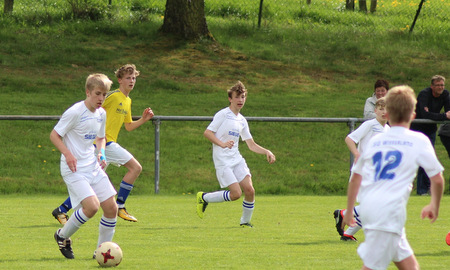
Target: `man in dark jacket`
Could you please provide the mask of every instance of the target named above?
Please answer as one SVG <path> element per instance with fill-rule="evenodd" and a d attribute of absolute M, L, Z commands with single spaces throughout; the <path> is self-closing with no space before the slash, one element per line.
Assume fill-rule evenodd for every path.
<path fill-rule="evenodd" d="M 445 90 L 445 77 L 438 75 L 434 75 L 431 80 L 431 86 L 422 90 L 417 97 L 416 111 L 416 119 L 429 119 L 439 121 L 450 120 L 450 96 L 449 91 Z M 413 123 L 411 125 L 411 130 L 419 131 L 428 136 L 434 147 L 436 137 L 437 125 L 433 124 Z M 417 176 L 417 194 L 422 195 L 428 194 L 430 185 L 429 178 L 420 166 Z M 444 112 L 441 113 L 442 108 L 444 108 Z"/>

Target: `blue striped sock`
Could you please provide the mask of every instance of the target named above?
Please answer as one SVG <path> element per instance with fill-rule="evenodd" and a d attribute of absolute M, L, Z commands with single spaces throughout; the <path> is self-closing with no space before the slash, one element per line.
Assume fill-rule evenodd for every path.
<path fill-rule="evenodd" d="M 120 188 L 117 197 L 117 203 L 119 206 L 119 208 L 122 208 L 130 193 L 134 186 L 123 181 L 120 183 Z"/>

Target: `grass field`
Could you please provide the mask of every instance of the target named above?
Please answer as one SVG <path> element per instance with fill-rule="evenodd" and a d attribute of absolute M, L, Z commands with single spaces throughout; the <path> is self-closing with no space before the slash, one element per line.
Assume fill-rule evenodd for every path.
<path fill-rule="evenodd" d="M 359 269 L 362 263 L 356 253 L 357 243 L 340 241 L 332 217 L 333 210 L 345 206 L 345 196 L 257 196 L 253 222 L 256 226 L 251 229 L 240 228 L 238 224 L 241 212 L 241 200 L 232 203 L 210 204 L 207 209 L 203 221 L 197 217 L 195 211 L 195 196 L 191 194 L 182 194 L 175 196 L 131 196 L 127 202 L 128 209 L 139 219 L 139 223 L 129 223 L 118 219 L 114 240 L 123 248 L 124 258 L 119 269 L 327 269 Z M 64 198 L 60 196 L 44 196 L 34 195 L 28 196 L 0 195 L 2 215 L 0 222 L 0 230 L 2 234 L 0 262 L 1 269 L 95 269 L 99 266 L 91 257 L 97 241 L 99 213 L 89 221 L 72 237 L 75 260 L 67 260 L 61 255 L 53 238 L 53 234 L 60 225 L 51 215 L 51 211 Z M 446 269 L 450 263 L 450 247 L 446 245 L 445 239 L 450 223 L 450 197 L 444 197 L 439 219 L 433 224 L 419 218 L 422 207 L 429 201 L 430 197 L 411 197 L 408 208 L 407 234 L 422 269 Z M 362 231 L 355 235 L 360 241 L 364 239 Z M 389 269 L 395 269 L 392 263 Z"/>

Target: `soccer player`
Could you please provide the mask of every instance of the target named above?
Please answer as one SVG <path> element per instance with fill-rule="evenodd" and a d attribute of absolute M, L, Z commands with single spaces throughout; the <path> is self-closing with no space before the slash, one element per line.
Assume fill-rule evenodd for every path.
<path fill-rule="evenodd" d="M 202 219 L 208 203 L 216 203 L 228 201 L 234 201 L 240 198 L 243 190 L 244 194 L 242 218 L 240 220 L 240 226 L 245 227 L 252 227 L 251 220 L 254 208 L 255 196 L 255 191 L 252 183 L 250 171 L 244 159 L 238 150 L 239 136 L 245 141 L 250 150 L 256 153 L 266 155 L 267 159 L 270 164 L 274 163 L 276 159 L 274 154 L 270 151 L 256 144 L 251 135 L 247 121 L 240 113 L 245 103 L 247 96 L 247 91 L 243 83 L 239 81 L 228 90 L 229 107 L 223 109 L 216 113 L 212 121 L 204 132 L 204 136 L 213 143 L 213 159 L 216 171 L 217 178 L 221 187 L 229 190 L 222 190 L 208 193 L 202 192 L 197 192 L 197 214 Z"/>
<path fill-rule="evenodd" d="M 139 221 L 127 212 L 125 206 L 125 202 L 133 187 L 135 181 L 142 171 L 142 166 L 127 150 L 117 143 L 117 137 L 124 122 L 126 131 L 132 131 L 151 119 L 154 115 L 152 108 L 146 108 L 143 112 L 142 117 L 136 121 L 132 121 L 131 106 L 131 99 L 129 95 L 134 88 L 136 80 L 140 73 L 133 64 L 128 64 L 121 67 L 115 72 L 119 85 L 119 89 L 108 92 L 106 99 L 103 106 L 107 114 L 106 129 L 106 148 L 105 153 L 109 164 L 126 167 L 128 171 L 123 178 L 120 187 L 117 198 L 117 203 L 119 208 L 118 215 L 122 219 L 133 222 Z M 70 197 L 57 208 L 53 210 L 52 215 L 63 225 L 68 219 L 67 212 L 72 208 Z"/>
<path fill-rule="evenodd" d="M 362 269 L 387 269 L 392 260 L 399 269 L 419 269 L 419 265 L 407 240 L 405 229 L 407 203 L 412 189 L 412 184 L 419 166 L 421 166 L 430 177 L 431 183 L 431 202 L 422 209 L 421 218 L 428 218 L 433 222 L 437 219 L 444 186 L 444 180 L 442 174 L 443 168 L 437 158 L 433 147 L 428 137 L 421 133 L 409 130 L 410 124 L 415 116 L 414 109 L 417 101 L 413 90 L 408 86 L 403 85 L 392 88 L 386 96 L 386 109 L 387 117 L 391 127 L 388 132 L 374 136 L 352 169 L 353 173 L 348 188 L 347 212 L 344 217 L 343 225 L 354 226 L 353 208 L 358 194 L 360 205 L 360 219 L 363 225 L 365 240 L 358 248 L 358 253 L 364 264 Z"/>
<path fill-rule="evenodd" d="M 66 110 L 50 134 L 50 140 L 61 153 L 61 160 L 60 164 L 61 174 L 67 186 L 70 197 L 75 210 L 72 218 L 60 229 L 55 232 L 54 237 L 63 256 L 72 260 L 74 256 L 71 246 L 72 242 L 70 238 L 79 228 L 95 215 L 100 206 L 104 211 L 99 226 L 99 234 L 97 246 L 106 241 L 111 241 L 114 235 L 117 216 L 117 205 L 114 199 L 116 192 L 103 169 L 106 165 L 105 154 L 105 137 L 106 111 L 101 107 L 112 83 L 105 74 L 91 74 L 86 81 L 86 99 L 75 104 Z M 98 155 L 94 154 L 94 140 L 96 140 L 99 151 Z"/>
<path fill-rule="evenodd" d="M 364 122 L 355 130 L 345 138 L 345 142 L 348 148 L 354 157 L 354 163 L 356 163 L 363 151 L 367 148 L 368 142 L 372 137 L 378 134 L 383 133 L 389 130 L 389 125 L 385 124 L 387 123 L 385 107 L 386 105 L 384 96 L 376 100 L 374 112 L 377 118 L 375 118 Z M 357 221 L 355 227 L 350 227 L 344 232 L 342 228 L 342 219 L 347 209 L 339 209 L 334 211 L 334 216 L 336 223 L 336 228 L 343 241 L 358 241 L 354 236 L 361 228 L 361 222 L 358 218 L 359 214 L 359 206 L 355 206 L 354 211 L 354 215 Z"/>

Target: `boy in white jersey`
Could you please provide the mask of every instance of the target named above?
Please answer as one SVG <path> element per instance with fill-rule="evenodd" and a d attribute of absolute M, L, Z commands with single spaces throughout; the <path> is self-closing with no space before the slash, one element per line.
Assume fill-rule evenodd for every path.
<path fill-rule="evenodd" d="M 407 240 L 404 226 L 406 222 L 406 208 L 418 167 L 422 167 L 430 177 L 431 183 L 431 202 L 422 209 L 421 218 L 428 218 L 433 222 L 437 219 L 444 186 L 444 180 L 442 176 L 443 167 L 439 162 L 429 139 L 421 133 L 409 130 L 410 124 L 415 116 L 415 105 L 417 101 L 413 90 L 408 86 L 403 85 L 390 89 L 386 97 L 386 109 L 387 117 L 391 127 L 388 132 L 374 136 L 352 169 L 352 176 L 348 188 L 347 212 L 344 217 L 343 225 L 354 226 L 353 208 L 358 194 L 360 205 L 360 218 L 362 222 L 365 236 L 365 240 L 358 248 L 358 253 L 364 264 L 362 269 L 387 269 L 392 260 L 399 269 L 419 269 L 419 265 Z"/>
<path fill-rule="evenodd" d="M 245 103 L 247 96 L 247 91 L 242 82 L 238 81 L 235 85 L 228 90 L 228 99 L 230 103 L 229 107 L 223 109 L 216 113 L 213 120 L 204 132 L 204 136 L 213 143 L 213 157 L 217 178 L 221 187 L 229 190 L 222 190 L 208 193 L 202 192 L 197 192 L 197 214 L 202 219 L 208 203 L 215 203 L 227 201 L 234 201 L 240 198 L 244 191 L 243 212 L 239 224 L 243 227 L 252 227 L 251 218 L 253 213 L 255 196 L 255 191 L 252 183 L 250 171 L 244 159 L 238 150 L 239 136 L 245 141 L 250 150 L 259 154 L 265 154 L 269 163 L 274 163 L 276 159 L 272 152 L 256 144 L 251 135 L 247 121 L 240 113 Z"/>
<path fill-rule="evenodd" d="M 141 164 L 127 150 L 117 143 L 117 138 L 123 123 L 128 131 L 132 131 L 151 119 L 154 115 L 151 108 L 147 108 L 143 111 L 142 116 L 139 120 L 133 122 L 131 112 L 131 99 L 129 95 L 134 88 L 136 80 L 140 73 L 136 68 L 134 64 L 127 64 L 116 70 L 115 74 L 118 80 L 119 85 L 119 89 L 108 92 L 105 102 L 102 106 L 108 115 L 106 123 L 106 156 L 108 163 L 126 167 L 128 171 L 122 179 L 116 200 L 119 208 L 118 215 L 122 219 L 133 222 L 137 222 L 137 218 L 129 214 L 125 207 L 125 202 L 142 170 Z M 63 225 L 68 219 L 67 212 L 71 209 L 72 205 L 69 196 L 60 206 L 53 210 L 52 215 Z"/>
<path fill-rule="evenodd" d="M 354 157 L 354 163 L 356 163 L 360 156 L 367 147 L 369 140 L 374 136 L 378 134 L 383 133 L 389 130 L 389 125 L 385 124 L 387 123 L 385 107 L 386 105 L 384 97 L 377 99 L 374 112 L 375 112 L 376 118 L 364 122 L 355 130 L 345 138 L 345 142 L 348 148 Z M 361 228 L 361 222 L 358 218 L 359 214 L 359 206 L 355 206 L 354 211 L 354 216 L 356 220 L 356 226 L 350 227 L 344 232 L 342 228 L 342 219 L 347 209 L 338 209 L 334 211 L 334 216 L 336 223 L 336 228 L 343 241 L 358 241 L 354 236 Z"/>
<path fill-rule="evenodd" d="M 117 216 L 117 205 L 114 199 L 116 192 L 103 169 L 106 165 L 105 154 L 105 133 L 106 111 L 101 107 L 112 83 L 105 74 L 93 74 L 87 78 L 85 87 L 86 91 L 86 99 L 75 104 L 66 110 L 50 134 L 50 140 L 62 154 L 60 164 L 61 174 L 66 184 L 75 210 L 72 218 L 60 229 L 55 232 L 54 237 L 63 256 L 72 260 L 74 256 L 71 246 L 71 236 L 86 222 L 95 215 L 100 206 L 104 211 L 99 226 L 99 235 L 97 245 L 107 241 L 111 241 L 114 235 Z M 93 143 L 96 139 L 99 155 L 94 154 L 95 149 Z"/>

